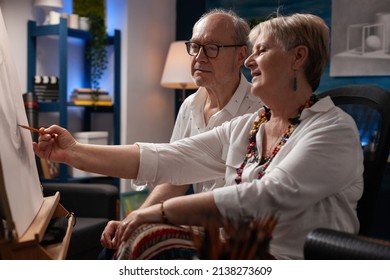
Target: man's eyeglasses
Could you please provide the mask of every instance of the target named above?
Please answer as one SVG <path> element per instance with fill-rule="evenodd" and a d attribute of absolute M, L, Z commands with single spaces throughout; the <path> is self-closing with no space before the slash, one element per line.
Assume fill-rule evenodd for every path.
<path fill-rule="evenodd" d="M 245 45 L 246 44 L 227 45 L 207 44 L 204 45 L 192 42 L 185 42 L 187 51 L 189 55 L 194 56 L 196 56 L 199 52 L 202 47 L 205 54 L 208 58 L 215 58 L 218 56 L 220 47 L 221 48 L 236 47 L 240 47 Z"/>

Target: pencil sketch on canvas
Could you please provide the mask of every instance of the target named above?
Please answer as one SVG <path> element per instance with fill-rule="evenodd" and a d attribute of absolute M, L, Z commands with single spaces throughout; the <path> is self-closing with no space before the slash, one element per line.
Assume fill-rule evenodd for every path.
<path fill-rule="evenodd" d="M 43 200 L 35 158 L 32 147 L 32 138 L 29 131 L 19 128 L 17 124 L 27 124 L 27 119 L 15 65 L 14 66 L 13 58 L 3 17 L 0 8 L 0 106 L 0 157 L 4 183 L 0 181 L 0 184 L 4 184 L 5 188 L 6 198 L 10 207 L 11 216 L 15 227 L 16 235 L 20 237 L 26 230 L 33 220 L 41 205 Z"/>

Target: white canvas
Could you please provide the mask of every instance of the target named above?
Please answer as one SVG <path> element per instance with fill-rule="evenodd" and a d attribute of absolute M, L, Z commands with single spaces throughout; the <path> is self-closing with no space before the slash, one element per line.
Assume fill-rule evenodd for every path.
<path fill-rule="evenodd" d="M 16 234 L 21 237 L 33 220 L 43 202 L 43 197 L 32 146 L 32 138 L 30 132 L 17 126 L 17 124 L 27 124 L 27 119 L 23 102 L 22 93 L 13 59 L 3 16 L 0 8 L 0 131 L 1 135 L 0 140 L 0 157 L 4 179 L 5 188 L 13 222 L 15 226 Z"/>

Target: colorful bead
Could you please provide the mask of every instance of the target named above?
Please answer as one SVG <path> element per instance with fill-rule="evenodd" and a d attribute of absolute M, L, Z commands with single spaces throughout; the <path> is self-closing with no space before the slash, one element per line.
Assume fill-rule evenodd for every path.
<path fill-rule="evenodd" d="M 298 111 L 297 116 L 289 119 L 290 123 L 286 130 L 282 135 L 279 142 L 274 149 L 271 155 L 268 157 L 258 155 L 258 152 L 256 142 L 256 135 L 258 131 L 261 124 L 267 122 L 271 116 L 271 112 L 269 108 L 264 106 L 264 111 L 259 118 L 255 121 L 251 130 L 249 134 L 249 144 L 247 148 L 247 153 L 244 158 L 244 159 L 239 168 L 236 169 L 237 175 L 235 182 L 238 184 L 240 184 L 242 180 L 242 174 L 243 170 L 247 163 L 248 159 L 254 157 L 256 162 L 260 165 L 262 164 L 258 173 L 257 179 L 261 179 L 265 172 L 265 171 L 282 147 L 287 141 L 292 134 L 296 127 L 300 124 L 301 120 L 300 119 L 303 109 L 310 107 L 318 101 L 318 97 L 313 94 L 308 101 L 306 101 L 304 105 L 299 108 Z"/>

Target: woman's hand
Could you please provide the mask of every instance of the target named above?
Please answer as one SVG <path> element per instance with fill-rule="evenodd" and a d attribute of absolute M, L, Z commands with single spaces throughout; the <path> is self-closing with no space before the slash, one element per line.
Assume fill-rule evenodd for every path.
<path fill-rule="evenodd" d="M 71 134 L 65 129 L 57 125 L 53 125 L 48 128 L 39 128 L 40 134 L 41 134 L 38 139 L 38 143 L 33 142 L 33 150 L 37 156 L 55 162 L 62 162 L 66 163 L 67 157 L 68 154 L 71 150 L 77 143 Z"/>

